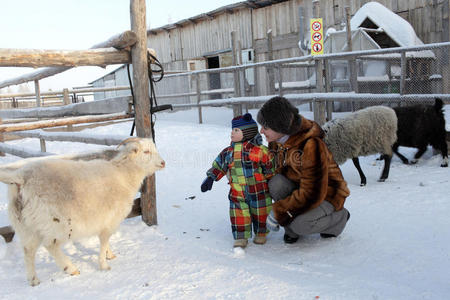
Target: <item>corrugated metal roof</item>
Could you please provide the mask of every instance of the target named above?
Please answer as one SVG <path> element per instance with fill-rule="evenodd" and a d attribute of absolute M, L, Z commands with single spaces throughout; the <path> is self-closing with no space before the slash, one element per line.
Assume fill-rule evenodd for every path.
<path fill-rule="evenodd" d="M 233 13 L 238 10 L 247 8 L 256 9 L 268 6 L 279 3 L 285 2 L 290 0 L 248 0 L 224 6 L 206 13 L 204 13 L 185 19 L 181 20 L 177 22 L 165 25 L 160 27 L 147 30 L 147 35 L 152 34 L 157 34 L 157 32 L 165 31 L 179 27 L 182 27 L 187 24 L 194 24 L 200 21 L 207 19 L 212 19 L 216 16 L 225 13 Z"/>

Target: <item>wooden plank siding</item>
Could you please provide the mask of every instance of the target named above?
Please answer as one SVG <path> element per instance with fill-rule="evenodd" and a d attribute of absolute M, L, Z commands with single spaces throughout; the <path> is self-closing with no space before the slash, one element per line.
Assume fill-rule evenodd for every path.
<path fill-rule="evenodd" d="M 274 40 L 279 36 L 290 39 L 299 34 L 299 22 L 298 7 L 303 6 L 305 14 L 305 28 L 309 26 L 308 22 L 312 15 L 312 4 L 310 0 L 291 0 L 256 9 L 246 8 L 241 8 L 232 13 L 224 12 L 213 16 L 209 19 L 203 19 L 194 23 L 187 23 L 165 30 L 158 31 L 154 34 L 150 33 L 148 37 L 148 47 L 155 49 L 161 62 L 165 63 L 173 61 L 188 60 L 202 57 L 206 53 L 229 49 L 231 31 L 236 31 L 238 40 L 242 42 L 242 49 L 253 48 L 255 41 L 266 39 L 267 31 L 271 28 Z M 378 2 L 405 18 L 414 28 L 420 39 L 426 43 L 449 41 L 448 28 L 449 14 L 448 10 L 449 0 L 438 0 L 434 1 L 418 0 L 414 1 L 406 0 L 379 0 Z M 325 32 L 329 27 L 341 29 L 345 16 L 343 11 L 348 0 L 320 0 L 320 14 L 324 21 Z M 366 0 L 352 0 L 350 3 L 352 16 L 363 5 L 370 1 Z"/>
<path fill-rule="evenodd" d="M 249 1 L 245 1 L 194 17 L 148 31 L 148 47 L 155 49 L 156 53 L 166 70 L 188 71 L 188 61 L 197 60 L 203 60 L 206 67 L 207 56 L 220 55 L 227 51 L 231 51 L 231 32 L 236 31 L 237 40 L 240 41 L 242 50 L 249 49 L 254 49 L 254 62 L 260 62 L 268 59 L 267 48 L 267 31 L 272 29 L 273 45 L 273 58 L 277 59 L 304 55 L 298 47 L 299 35 L 299 7 L 303 6 L 304 16 L 304 27 L 307 31 L 313 11 L 313 0 L 289 0 L 287 1 L 273 1 L 273 4 L 256 8 L 256 4 L 269 1 Z M 449 0 L 377 0 L 383 5 L 406 20 L 411 24 L 419 38 L 425 43 L 433 43 L 450 41 Z M 341 31 L 345 26 L 345 6 L 349 4 L 352 17 L 359 8 L 371 0 L 320 0 L 320 15 L 324 22 L 324 33 L 331 27 Z M 196 90 L 191 77 L 163 80 L 157 84 L 157 90 L 163 94 L 172 94 Z M 267 70 L 263 68 L 256 68 L 255 77 L 256 87 L 251 93 L 263 95 L 267 92 Z M 303 69 L 284 69 L 283 76 L 285 81 L 295 81 L 304 80 L 309 77 L 307 70 Z M 221 87 L 232 87 L 231 74 L 221 75 L 224 79 Z M 201 78 L 202 89 L 208 88 L 208 78 Z M 448 65 L 443 67 L 443 74 L 450 74 Z M 308 31 L 304 36 L 308 39 Z M 177 99 L 176 104 L 183 100 Z"/>

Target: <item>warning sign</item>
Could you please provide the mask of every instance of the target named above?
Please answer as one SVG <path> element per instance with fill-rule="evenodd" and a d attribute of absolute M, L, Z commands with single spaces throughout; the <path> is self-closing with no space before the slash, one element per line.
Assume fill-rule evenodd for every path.
<path fill-rule="evenodd" d="M 321 54 L 323 53 L 322 49 L 322 44 L 320 43 L 314 43 L 312 46 L 312 52 L 315 52 L 317 54 Z M 321 51 L 322 53 L 320 53 Z"/>
<path fill-rule="evenodd" d="M 322 18 L 315 18 L 310 20 L 311 44 L 311 55 L 316 55 L 323 54 L 323 25 Z"/>

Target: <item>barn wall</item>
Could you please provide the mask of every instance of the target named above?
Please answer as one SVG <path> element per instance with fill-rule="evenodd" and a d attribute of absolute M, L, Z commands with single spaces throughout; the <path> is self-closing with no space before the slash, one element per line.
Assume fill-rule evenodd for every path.
<path fill-rule="evenodd" d="M 268 60 L 267 45 L 267 31 L 271 28 L 273 39 L 273 59 L 299 56 L 303 55 L 298 47 L 299 35 L 299 7 L 302 6 L 304 11 L 304 28 L 309 28 L 309 20 L 312 16 L 313 9 L 312 0 L 291 0 L 261 8 L 253 9 L 246 6 L 232 12 L 223 11 L 211 17 L 175 25 L 165 30 L 158 30 L 148 35 L 148 47 L 155 49 L 159 59 L 167 70 L 176 71 L 188 71 L 188 62 L 194 60 L 204 60 L 202 65 L 206 66 L 206 56 L 220 55 L 221 64 L 230 61 L 231 41 L 231 31 L 237 31 L 237 38 L 241 43 L 242 49 L 254 49 L 254 61 L 258 62 Z M 445 42 L 450 40 L 449 26 L 449 0 L 377 0 L 382 4 L 405 19 L 412 25 L 420 39 L 425 43 Z M 331 27 L 341 30 L 345 23 L 345 5 L 350 2 L 352 16 L 363 5 L 370 1 L 366 0 L 320 0 L 320 15 L 324 20 L 324 31 Z M 192 82 L 192 78 L 187 77 L 168 80 L 157 84 L 157 90 L 162 94 L 171 94 L 191 91 L 195 90 L 195 86 Z M 257 68 L 255 74 L 256 84 L 250 94 L 267 94 L 267 70 L 263 68 Z M 310 71 L 305 69 L 287 69 L 283 71 L 284 81 L 296 81 L 305 80 L 311 76 Z M 231 74 L 221 75 L 222 87 L 232 87 L 234 82 Z M 450 73 L 448 63 L 439 67 L 448 80 Z M 202 78 L 201 86 L 205 90 L 208 86 L 208 77 Z M 173 101 L 184 101 L 184 99 L 177 99 Z"/>

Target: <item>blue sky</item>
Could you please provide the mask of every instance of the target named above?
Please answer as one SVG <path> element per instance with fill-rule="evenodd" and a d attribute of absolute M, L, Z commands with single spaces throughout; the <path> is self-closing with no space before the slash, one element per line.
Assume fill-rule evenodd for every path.
<path fill-rule="evenodd" d="M 7 1 L 3 0 L 0 7 L 0 48 L 29 49 L 86 49 L 113 36 L 130 28 L 129 0 L 21 0 Z M 222 6 L 240 1 L 226 0 L 197 0 L 193 1 L 179 0 L 146 0 L 147 12 L 146 16 L 148 27 L 153 28 L 157 27 L 215 9 Z M 102 75 L 115 67 L 108 67 L 107 70 L 97 67 L 81 67 L 41 81 L 41 90 L 45 91 L 50 88 L 54 90 L 66 87 L 79 86 L 84 85 Z M 27 68 L 0 68 L 0 82 L 34 70 Z M 33 87 L 33 83 L 28 84 Z"/>

